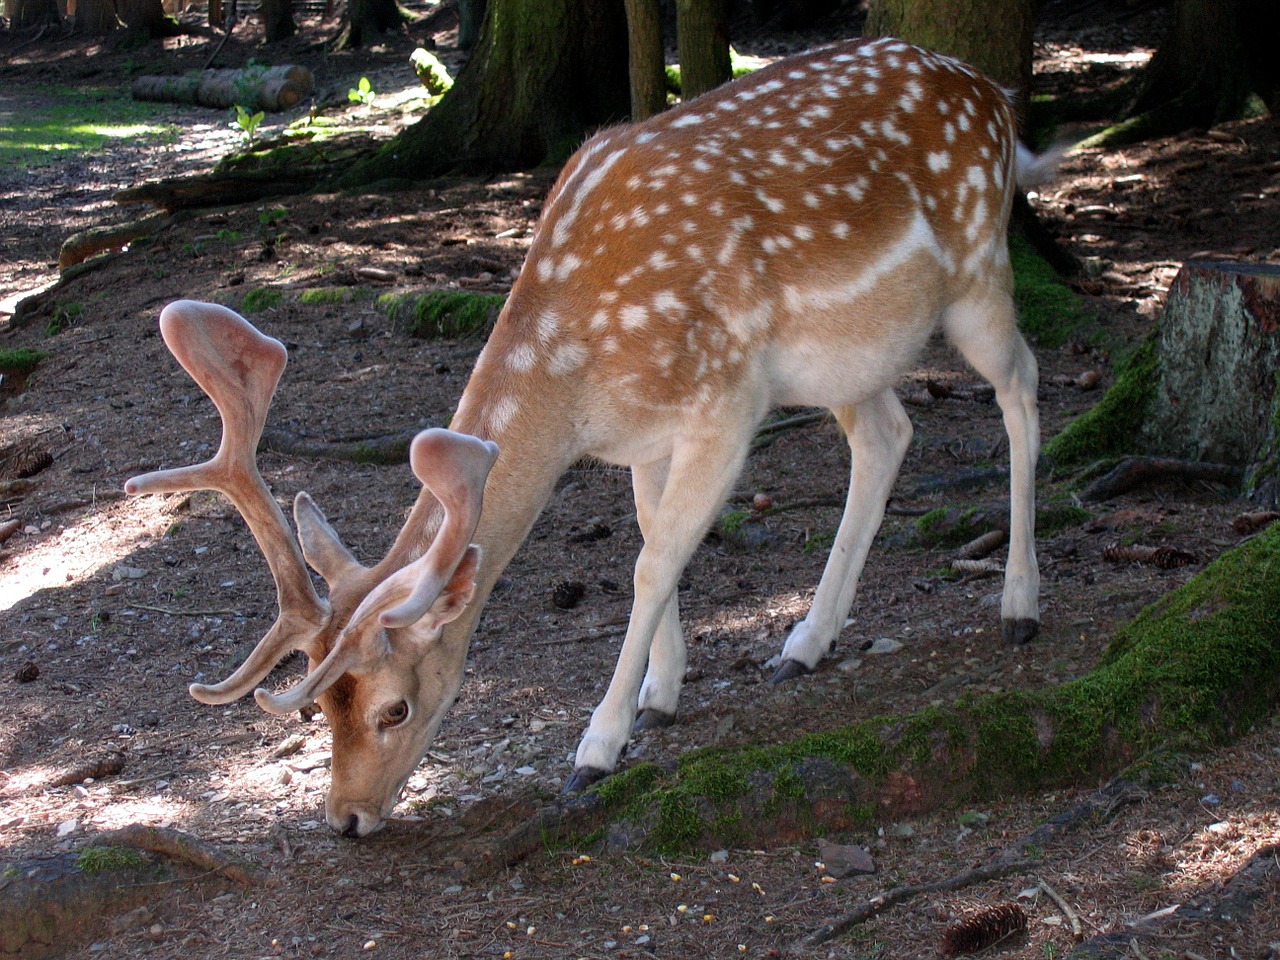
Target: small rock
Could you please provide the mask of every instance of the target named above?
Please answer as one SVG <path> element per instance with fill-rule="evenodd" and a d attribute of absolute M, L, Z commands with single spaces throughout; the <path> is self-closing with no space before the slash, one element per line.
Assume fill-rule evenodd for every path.
<path fill-rule="evenodd" d="M 141 568 L 124 565 L 117 565 L 112 572 L 112 579 L 116 581 L 140 579 L 146 576 L 146 571 Z"/>
<path fill-rule="evenodd" d="M 989 815 L 979 811 L 969 810 L 960 814 L 957 819 L 961 826 L 968 828 L 975 828 L 985 824 L 989 819 Z"/>
<path fill-rule="evenodd" d="M 728 858 L 728 850 L 718 850 L 710 854 L 709 861 L 714 864 L 725 863 Z"/>
<path fill-rule="evenodd" d="M 72 819 L 63 822 L 59 824 L 56 830 L 57 837 L 61 838 L 66 837 L 75 832 L 80 826 L 79 821 Z"/>
<path fill-rule="evenodd" d="M 869 654 L 887 654 L 894 653 L 902 649 L 904 644 L 896 639 L 885 637 L 881 637 L 874 641 L 865 651 Z"/>
<path fill-rule="evenodd" d="M 1201 798 L 1201 803 L 1212 806 L 1221 803 L 1220 797 L 1213 793 L 1209 793 Z"/>
<path fill-rule="evenodd" d="M 910 824 L 904 823 L 897 823 L 889 826 L 885 831 L 888 836 L 900 838 L 909 838 L 914 836 L 916 831 Z"/>
<path fill-rule="evenodd" d="M 1074 384 L 1081 390 L 1088 391 L 1096 389 L 1100 381 L 1100 374 L 1095 370 L 1084 370 L 1076 379 Z"/>
<path fill-rule="evenodd" d="M 819 839 L 818 844 L 819 859 L 825 864 L 825 869 L 832 877 L 841 878 L 850 875 L 869 875 L 877 872 L 875 861 L 865 849 L 856 846 L 835 844 L 825 839 Z"/>
<path fill-rule="evenodd" d="M 515 772 L 522 776 L 531 776 L 536 774 L 537 772 L 536 768 L 532 766 L 522 766 L 516 768 Z"/>
<path fill-rule="evenodd" d="M 862 658 L 856 657 L 851 657 L 842 661 L 838 664 L 837 669 L 846 674 L 851 674 L 857 671 L 862 664 Z"/>
<path fill-rule="evenodd" d="M 268 756 L 272 759 L 280 759 L 291 756 L 299 752 L 306 742 L 306 737 L 299 734 L 292 734 L 279 744 Z"/>
<path fill-rule="evenodd" d="M 773 501 L 767 494 L 761 493 L 757 493 L 753 496 L 752 503 L 752 509 L 758 512 L 762 512 L 770 509 L 773 505 Z"/>

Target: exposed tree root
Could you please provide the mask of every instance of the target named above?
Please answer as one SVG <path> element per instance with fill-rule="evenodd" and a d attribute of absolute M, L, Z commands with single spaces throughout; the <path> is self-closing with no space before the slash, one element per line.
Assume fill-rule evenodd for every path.
<path fill-rule="evenodd" d="M 1108 818 L 1119 805 L 1136 799 L 1140 794 L 1132 783 L 1122 778 L 1116 778 L 1075 806 L 1059 814 L 1006 847 L 994 861 L 934 882 L 897 887 L 869 900 L 842 916 L 826 923 L 800 941 L 796 947 L 812 948 L 837 937 L 891 907 L 923 894 L 958 890 L 974 884 L 1030 869 L 1036 862 L 1027 855 L 1029 851 L 1041 849 L 1082 826 Z M 1062 903 L 1059 909 L 1070 910 Z"/>
<path fill-rule="evenodd" d="M 1107 474 L 1092 483 L 1081 495 L 1081 501 L 1096 502 L 1111 499 L 1136 488 L 1156 483 L 1179 480 L 1204 482 L 1236 488 L 1242 483 L 1244 472 L 1242 468 L 1230 465 L 1196 462 L 1164 457 L 1127 457 Z"/>
<path fill-rule="evenodd" d="M 1132 952 L 1134 943 L 1157 935 L 1167 922 L 1210 924 L 1226 919 L 1238 924 L 1246 924 L 1256 902 L 1280 883 L 1280 845 L 1270 845 L 1260 849 L 1234 874 L 1224 883 L 1193 897 L 1185 904 L 1176 904 L 1143 917 L 1127 925 L 1127 929 L 1098 935 L 1082 942 L 1065 955 L 1064 960 L 1119 960 Z"/>
<path fill-rule="evenodd" d="M 244 886 L 258 885 L 263 881 L 254 868 L 244 862 L 227 859 L 199 838 L 179 830 L 134 824 L 120 829 L 99 833 L 93 839 L 95 845 L 132 847 L 161 855 L 218 875 Z"/>
<path fill-rule="evenodd" d="M 409 446 L 418 429 L 353 441 L 331 442 L 309 438 L 281 429 L 265 430 L 260 443 L 263 449 L 293 457 L 347 461 L 364 464 L 393 465 L 407 463 Z"/>

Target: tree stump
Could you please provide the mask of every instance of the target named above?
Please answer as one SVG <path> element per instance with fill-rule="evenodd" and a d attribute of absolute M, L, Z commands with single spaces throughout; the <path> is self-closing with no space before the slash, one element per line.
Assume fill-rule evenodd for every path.
<path fill-rule="evenodd" d="M 1046 445 L 1045 453 L 1059 463 L 1130 454 L 1144 454 L 1245 468 L 1246 487 L 1256 499 L 1273 505 L 1280 490 L 1280 399 L 1276 388 L 1280 362 L 1280 266 L 1206 261 L 1185 263 L 1170 288 L 1157 331 L 1118 374 L 1116 383 L 1100 402 Z"/>

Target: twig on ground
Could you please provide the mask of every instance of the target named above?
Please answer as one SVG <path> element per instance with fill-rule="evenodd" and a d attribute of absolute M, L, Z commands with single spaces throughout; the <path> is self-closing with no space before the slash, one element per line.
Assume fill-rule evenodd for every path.
<path fill-rule="evenodd" d="M 1071 926 L 1073 942 L 1079 942 L 1083 937 L 1083 929 L 1078 915 L 1058 892 L 1040 877 L 1038 883 L 1039 887 L 1054 903 Z"/>
<path fill-rule="evenodd" d="M 289 456 L 313 459 L 322 459 L 391 465 L 407 463 L 409 445 L 420 430 L 416 428 L 398 433 L 351 441 L 332 442 L 307 438 L 282 429 L 265 430 L 260 440 L 263 449 Z"/>
<path fill-rule="evenodd" d="M 187 610 L 149 605 L 139 604 L 130 604 L 136 609 L 176 616 L 241 616 L 240 612 L 233 609 L 197 609 Z"/>
<path fill-rule="evenodd" d="M 1006 530 L 999 528 L 988 531 L 960 547 L 957 552 L 958 557 L 962 559 L 973 560 L 984 558 L 1004 544 L 1008 535 Z"/>
<path fill-rule="evenodd" d="M 124 754 L 117 752 L 113 752 L 82 762 L 59 773 L 45 783 L 44 787 L 66 786 L 81 783 L 88 779 L 98 780 L 119 773 L 124 767 L 126 760 Z"/>
<path fill-rule="evenodd" d="M 1002 857 L 992 862 L 934 882 L 897 887 L 867 901 L 852 911 L 824 925 L 797 943 L 797 948 L 812 948 L 827 942 L 895 905 L 923 894 L 951 891 L 1026 870 L 1034 861 L 1022 857 L 1006 859 Z"/>

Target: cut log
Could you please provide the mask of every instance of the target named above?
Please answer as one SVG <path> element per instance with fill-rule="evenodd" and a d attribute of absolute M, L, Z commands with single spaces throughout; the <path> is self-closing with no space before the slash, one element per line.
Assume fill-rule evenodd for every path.
<path fill-rule="evenodd" d="M 1280 368 L 1280 267 L 1269 265 L 1189 261 L 1183 266 L 1171 286 L 1157 330 L 1117 375 L 1116 382 L 1099 403 L 1046 445 L 1045 454 L 1060 464 L 1085 462 L 1107 456 L 1142 454 L 1246 468 L 1246 487 L 1257 499 L 1273 505 L 1280 490 L 1280 442 L 1277 373 Z"/>
<path fill-rule="evenodd" d="M 170 223 L 170 217 L 157 213 L 132 223 L 91 228 L 75 233 L 63 243 L 59 257 L 59 269 L 63 270 L 80 263 L 97 254 L 106 251 L 119 251 L 138 240 L 158 232 Z"/>
<path fill-rule="evenodd" d="M 260 110 L 275 112 L 290 109 L 311 93 L 313 82 L 312 72 L 303 66 L 286 65 L 274 67 L 249 67 L 241 69 L 210 70 L 179 76 L 139 76 L 132 84 L 131 93 L 134 99 L 149 101 L 191 103 L 209 107 L 228 109 L 238 104 L 251 111 Z"/>

